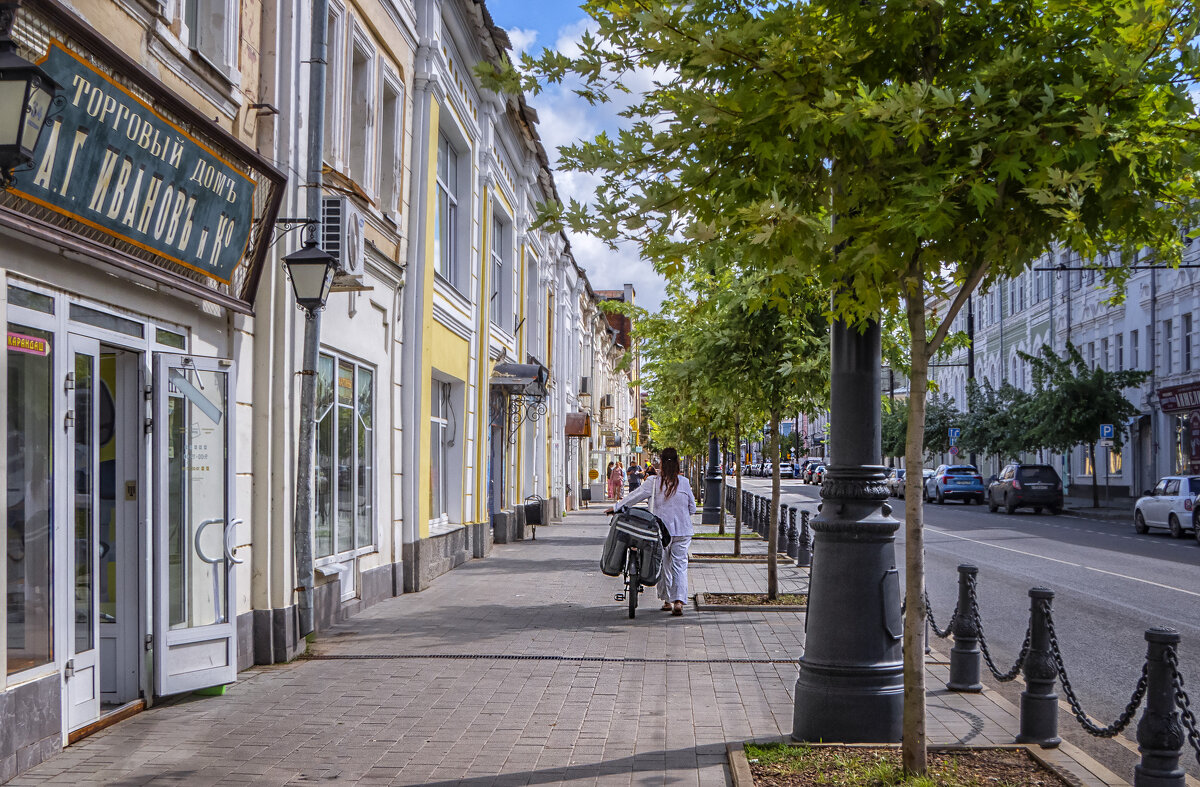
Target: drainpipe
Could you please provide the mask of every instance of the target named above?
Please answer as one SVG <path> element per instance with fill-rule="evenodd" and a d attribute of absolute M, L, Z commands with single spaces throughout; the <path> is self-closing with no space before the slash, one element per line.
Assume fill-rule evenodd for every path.
<path fill-rule="evenodd" d="M 968 391 L 971 382 L 975 381 L 975 323 L 973 303 L 973 295 L 969 295 L 967 307 L 967 331 L 968 337 L 967 362 Z M 969 463 L 978 468 L 976 453 L 972 451 L 969 456 Z M 964 402 L 969 413 L 969 398 Z M 892 384 L 894 390 L 894 380 Z"/>
<path fill-rule="evenodd" d="M 293 521 L 298 601 L 298 637 L 302 638 L 313 632 L 313 550 L 312 540 L 314 508 L 312 498 L 316 379 L 319 350 L 320 312 L 316 310 L 305 322 L 303 354 L 301 375 L 295 512 Z M 328 0 L 312 0 L 310 57 L 308 159 L 306 208 L 314 240 L 321 243 L 321 210 L 328 10 Z"/>
<path fill-rule="evenodd" d="M 1150 357 L 1150 370 L 1149 385 L 1147 398 L 1150 411 L 1151 433 L 1151 449 L 1149 482 L 1154 483 L 1158 477 L 1157 468 L 1157 461 L 1159 448 L 1158 415 L 1155 400 L 1157 360 L 1157 279 L 1156 270 L 1151 266 L 1150 271 L 1151 308 L 1150 331 L 1147 350 Z M 1135 255 L 1135 266 L 1137 260 Z"/>

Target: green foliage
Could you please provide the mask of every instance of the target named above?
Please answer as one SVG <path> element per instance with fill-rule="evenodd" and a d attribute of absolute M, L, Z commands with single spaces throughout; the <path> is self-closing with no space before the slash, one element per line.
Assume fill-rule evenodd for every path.
<path fill-rule="evenodd" d="M 1004 460 L 1015 460 L 1023 453 L 1036 451 L 1044 446 L 1038 444 L 1035 434 L 1035 417 L 1032 406 L 1032 396 L 1006 382 L 997 390 L 985 379 L 982 385 L 972 380 L 967 389 L 969 416 L 964 419 L 959 445 L 968 453 L 997 456 Z"/>
<path fill-rule="evenodd" d="M 927 399 L 922 454 L 926 458 L 949 451 L 949 427 L 962 427 L 968 418 L 955 407 L 951 397 L 934 393 Z M 907 443 L 908 409 L 898 402 L 893 406 L 884 406 L 882 413 L 882 453 L 886 456 L 905 456 Z"/>
<path fill-rule="evenodd" d="M 1142 384 L 1149 376 L 1149 372 L 1133 370 L 1111 371 L 1099 367 L 1090 368 L 1075 345 L 1068 344 L 1065 358 L 1060 358 L 1049 347 L 1043 346 L 1040 355 L 1021 354 L 1031 365 L 1035 390 L 1029 412 L 1034 429 L 1032 437 L 1035 444 L 1063 454 L 1079 445 L 1094 445 L 1099 439 L 1100 425 L 1115 424 L 1114 445 L 1118 450 L 1124 445 L 1125 435 L 1124 424 L 1140 411 L 1125 397 L 1124 391 Z"/>

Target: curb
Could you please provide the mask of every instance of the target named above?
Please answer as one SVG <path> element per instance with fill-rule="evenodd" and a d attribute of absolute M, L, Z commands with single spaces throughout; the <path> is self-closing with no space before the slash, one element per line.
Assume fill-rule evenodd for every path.
<path fill-rule="evenodd" d="M 807 612 L 807 605 L 705 605 L 705 593 L 696 593 L 694 597 L 694 607 L 697 612 L 706 611 L 734 612 Z"/>
<path fill-rule="evenodd" d="M 688 562 L 690 563 L 734 565 L 743 564 L 764 564 L 769 563 L 769 558 L 765 556 L 741 557 L 735 557 L 731 555 L 723 555 L 719 553 L 701 553 L 697 555 L 689 555 Z"/>
<path fill-rule="evenodd" d="M 1049 772 L 1057 776 L 1072 787 L 1113 787 L 1127 783 L 1096 780 L 1082 780 L 1046 757 L 1035 744 L 1002 744 L 982 746 L 950 745 L 931 745 L 926 748 L 928 752 L 992 751 L 1025 750 L 1033 761 Z M 744 742 L 733 742 L 726 745 L 731 780 L 734 787 L 754 787 L 754 780 L 744 748 Z M 874 743 L 841 744 L 836 743 L 805 743 L 809 748 L 899 748 L 900 744 Z M 780 742 L 789 745 L 799 745 L 785 737 L 768 741 L 753 741 L 757 743 Z"/>

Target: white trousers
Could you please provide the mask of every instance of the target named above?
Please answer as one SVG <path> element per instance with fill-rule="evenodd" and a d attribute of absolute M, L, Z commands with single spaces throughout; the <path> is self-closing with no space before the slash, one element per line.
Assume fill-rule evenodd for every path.
<path fill-rule="evenodd" d="M 663 568 L 662 575 L 657 585 L 657 594 L 659 599 L 663 601 L 687 601 L 687 571 L 688 553 L 692 536 L 673 536 L 670 544 L 664 549 Z"/>

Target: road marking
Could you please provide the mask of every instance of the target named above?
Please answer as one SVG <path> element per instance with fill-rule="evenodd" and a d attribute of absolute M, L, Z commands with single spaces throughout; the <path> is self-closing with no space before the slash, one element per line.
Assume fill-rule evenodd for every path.
<path fill-rule="evenodd" d="M 1083 568 L 1087 570 L 1182 593 L 1196 597 L 1200 597 L 1200 593 L 1172 586 L 1076 563 L 1049 557 L 1035 553 L 998 545 L 946 531 L 935 527 L 927 526 L 932 531 L 958 539 L 1001 550 L 1032 557 L 1064 565 Z"/>

